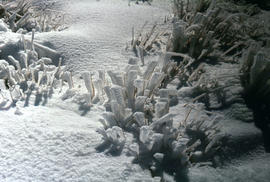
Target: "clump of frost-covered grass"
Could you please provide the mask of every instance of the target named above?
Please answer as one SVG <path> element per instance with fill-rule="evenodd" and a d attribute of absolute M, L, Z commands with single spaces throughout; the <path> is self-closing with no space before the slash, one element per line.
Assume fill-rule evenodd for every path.
<path fill-rule="evenodd" d="M 51 97 L 55 88 L 58 87 L 60 81 L 67 81 L 70 85 L 72 81 L 70 75 L 61 64 L 61 58 L 57 66 L 52 63 L 56 60 L 50 59 L 58 57 L 58 53 L 55 51 L 34 41 L 35 29 L 32 32 L 32 40 L 25 39 L 24 35 L 21 34 L 21 38 L 15 43 L 18 48 L 18 50 L 11 51 L 9 56 L 4 60 L 3 58 L 0 62 L 1 97 L 2 95 L 1 109 L 6 109 L 16 105 L 17 101 L 25 100 L 25 106 L 29 105 L 29 100 L 32 94 L 36 96 L 34 105 L 39 105 L 44 97 L 44 105 L 47 99 Z M 1 27 L 7 27 L 5 22 L 1 22 Z M 6 36 L 5 30 L 0 30 L 4 32 L 3 35 Z M 1 45 L 1 49 L 5 47 L 5 45 Z M 13 57 L 15 54 L 18 58 Z M 7 32 L 9 29 L 7 28 Z"/>
<path fill-rule="evenodd" d="M 197 118 L 189 119 L 189 115 L 183 120 L 186 122 L 178 122 L 174 120 L 174 115 L 170 113 L 170 107 L 178 103 L 177 90 L 166 88 L 164 82 L 175 66 L 175 63 L 168 59 L 168 56 L 163 56 L 157 61 L 152 61 L 145 67 L 140 67 L 138 58 L 130 58 L 128 64 L 123 71 L 107 71 L 111 81 L 111 84 L 104 86 L 104 92 L 106 93 L 107 99 L 104 104 L 106 111 L 103 115 L 103 119 L 100 120 L 103 125 L 98 131 L 103 137 L 105 143 L 111 143 L 115 149 L 121 150 L 125 144 L 124 132 L 132 132 L 137 139 L 137 143 L 127 146 L 131 152 L 138 160 L 142 160 L 146 157 L 149 161 L 148 165 L 152 166 L 151 170 L 155 171 L 164 163 L 173 159 L 178 166 L 186 167 L 191 161 L 195 162 L 206 160 L 215 153 L 218 140 L 216 136 L 219 130 L 216 125 L 218 118 L 210 118 L 205 114 L 203 119 L 199 120 Z M 201 112 L 202 108 L 197 109 L 195 105 L 192 110 L 193 115 L 197 112 Z M 209 123 L 204 121 L 209 119 Z"/>
<path fill-rule="evenodd" d="M 59 29 L 64 16 L 59 12 L 51 10 L 45 8 L 40 10 L 39 7 L 34 7 L 31 0 L 14 0 L 12 1 L 2 1 L 2 3 L 0 3 L 0 18 L 3 18 L 6 23 L 8 24 L 10 29 L 14 32 L 22 33 L 26 33 L 34 29 L 39 32 L 46 32 Z"/>
<path fill-rule="evenodd" d="M 269 133 L 270 129 L 269 124 L 270 122 L 268 109 L 270 108 L 269 102 L 270 104 L 270 77 L 269 73 L 270 69 L 270 60 L 268 55 L 269 47 L 262 47 L 258 44 L 254 42 L 243 54 L 241 62 L 241 78 L 242 84 L 244 88 L 244 97 L 249 107 L 253 109 L 254 115 L 254 121 L 256 126 L 262 130 L 265 144 L 265 148 L 269 153 L 270 149 Z"/>

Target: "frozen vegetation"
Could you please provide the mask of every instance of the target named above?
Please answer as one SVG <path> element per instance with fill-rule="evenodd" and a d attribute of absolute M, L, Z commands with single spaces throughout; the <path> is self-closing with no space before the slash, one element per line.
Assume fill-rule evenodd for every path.
<path fill-rule="evenodd" d="M 92 0 L 81 0 L 77 2 L 69 0 L 34 0 L 5 2 L 1 5 L 0 36 L 0 90 L 0 181 L 267 181 L 270 177 L 269 154 L 264 151 L 269 149 L 269 93 L 269 46 L 270 24 L 269 13 L 253 5 L 239 4 L 218 0 L 181 1 L 175 0 L 171 3 L 157 0 L 146 3 L 142 1 Z"/>

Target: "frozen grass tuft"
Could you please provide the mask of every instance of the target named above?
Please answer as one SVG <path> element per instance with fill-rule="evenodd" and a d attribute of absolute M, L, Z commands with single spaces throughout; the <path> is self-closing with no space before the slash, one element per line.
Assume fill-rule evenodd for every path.
<path fill-rule="evenodd" d="M 1 91 L 3 100 L 1 109 L 6 109 L 9 107 L 15 107 L 17 102 L 24 100 L 26 107 L 29 103 L 30 95 L 35 95 L 36 97 L 34 104 L 37 105 L 41 104 L 46 104 L 48 98 L 52 96 L 53 91 L 59 84 L 59 80 L 66 81 L 68 82 L 70 87 L 73 87 L 73 85 L 70 72 L 64 71 L 64 67 L 61 66 L 61 61 L 60 59 L 58 67 L 54 65 L 52 59 L 47 57 L 43 57 L 43 55 L 54 56 L 58 54 L 57 52 L 39 44 L 35 43 L 34 38 L 35 31 L 33 29 L 32 34 L 32 40 L 30 41 L 25 39 L 23 34 L 21 35 L 21 39 L 18 41 L 19 47 L 18 53 L 13 53 L 19 55 L 19 60 L 15 59 L 12 55 L 7 56 L 8 60 L 1 60 L 0 67 Z M 38 54 L 41 52 L 43 54 Z M 4 23 L 1 24 L 5 25 Z"/>
<path fill-rule="evenodd" d="M 3 18 L 5 22 L 9 25 L 10 29 L 14 32 L 21 33 L 25 33 L 31 31 L 32 29 L 36 29 L 36 31 L 41 32 L 46 32 L 54 30 L 59 30 L 63 27 L 61 27 L 64 17 L 63 13 L 61 12 L 54 11 L 47 8 L 43 9 L 38 9 L 37 7 L 33 6 L 31 0 L 15 0 L 11 1 L 2 1 L 2 5 L 0 2 L 0 18 Z"/>

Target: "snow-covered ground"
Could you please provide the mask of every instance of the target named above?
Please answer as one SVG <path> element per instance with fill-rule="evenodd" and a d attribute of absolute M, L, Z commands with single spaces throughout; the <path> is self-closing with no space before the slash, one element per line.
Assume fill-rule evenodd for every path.
<path fill-rule="evenodd" d="M 108 69 L 122 67 L 123 64 L 127 63 L 128 58 L 130 55 L 124 50 L 128 41 L 131 41 L 132 35 L 132 27 L 134 27 L 135 32 L 139 32 L 142 26 L 148 21 L 146 28 L 150 29 L 156 21 L 160 24 L 162 24 L 164 20 L 165 16 L 169 15 L 168 7 L 162 8 L 156 5 L 151 6 L 147 5 L 136 5 L 133 3 L 128 7 L 128 1 L 120 0 L 104 0 L 100 1 L 92 0 L 81 0 L 74 2 L 75 1 L 62 0 L 55 3 L 61 8 L 60 10 L 67 14 L 64 23 L 69 27 L 66 31 L 45 34 L 37 35 L 37 39 L 47 42 L 64 56 L 66 63 L 70 69 L 76 73 L 86 70 Z"/>
<path fill-rule="evenodd" d="M 90 110 L 86 116 L 80 116 L 81 112 L 78 105 L 72 105 L 63 103 L 56 95 L 55 98 L 50 99 L 48 104 L 44 106 L 34 106 L 34 99 L 32 97 L 28 107 L 23 107 L 24 101 L 17 104 L 22 115 L 15 115 L 16 108 L 5 111 L 0 111 L 0 182 L 31 181 L 96 181 L 154 181 L 149 171 L 143 169 L 138 165 L 132 163 L 133 158 L 125 155 L 115 156 L 108 155 L 104 152 L 100 152 L 95 149 L 102 143 L 101 136 L 95 130 L 102 125 L 98 122 L 102 109 L 97 107 Z M 133 5 L 129 7 L 127 2 L 114 0 L 110 1 L 82 0 L 77 1 L 59 0 L 51 8 L 68 13 L 64 24 L 69 28 L 61 32 L 54 32 L 37 34 L 37 41 L 44 41 L 61 53 L 65 58 L 65 64 L 72 70 L 77 73 L 83 70 L 94 71 L 98 69 L 108 69 L 112 66 L 116 66 L 120 68 L 127 62 L 127 55 L 123 54 L 127 40 L 129 42 L 131 38 L 131 31 L 133 26 L 139 29 L 147 20 L 151 26 L 154 22 L 162 19 L 168 13 L 167 10 L 157 7 L 145 5 Z"/>
<path fill-rule="evenodd" d="M 149 171 L 132 162 L 133 158 L 126 155 L 125 148 L 121 155 L 111 155 L 102 150 L 95 149 L 102 143 L 101 136 L 95 131 L 102 125 L 97 121 L 101 118 L 100 114 L 105 110 L 102 106 L 96 105 L 87 112 L 77 104 L 61 100 L 57 90 L 56 94 L 44 105 L 34 106 L 35 97 L 31 97 L 29 107 L 23 107 L 25 103 L 21 101 L 17 103 L 20 113 L 14 108 L 7 111 L 0 111 L 0 181 L 6 182 L 45 181 L 81 181 L 86 182 L 91 181 L 95 182 L 104 181 L 160 181 L 152 178 Z M 60 52 L 64 59 L 64 63 L 75 75 L 74 81 L 77 88 L 81 81 L 78 77 L 81 71 L 95 71 L 99 69 L 122 69 L 131 53 L 125 51 L 126 42 L 131 40 L 131 31 L 133 26 L 137 32 L 147 20 L 149 29 L 157 21 L 164 29 L 163 23 L 164 17 L 169 14 L 168 4 L 161 0 L 152 6 L 146 5 L 137 5 L 133 3 L 129 7 L 127 1 L 121 0 L 45 0 L 34 0 L 38 4 L 55 2 L 50 8 L 66 14 L 64 23 L 68 28 L 60 32 L 37 33 L 35 40 L 43 43 Z M 260 181 L 266 182 L 270 177 L 269 165 L 270 155 L 256 151 L 256 154 L 249 154 L 239 159 L 233 159 L 222 168 L 215 169 L 211 167 L 192 167 L 188 175 L 188 181 Z M 251 124 L 243 124 L 238 121 L 224 120 L 223 131 L 232 135 L 232 140 L 240 138 L 237 142 L 243 142 L 249 136 L 253 140 L 261 133 Z M 258 142 L 248 140 L 246 145 Z M 172 112 L 178 112 L 177 108 L 172 108 Z M 236 144 L 231 142 L 232 147 Z"/>
<path fill-rule="evenodd" d="M 101 138 L 95 130 L 100 126 L 98 120 L 99 116 L 99 112 L 93 112 L 87 117 L 81 117 L 77 114 L 69 110 L 66 110 L 55 107 L 39 106 L 30 106 L 20 110 L 24 115 L 15 115 L 13 110 L 7 111 L 1 111 L 0 125 L 1 129 L 0 138 L 0 180 L 4 182 L 27 181 L 126 181 L 136 179 L 152 181 L 149 172 L 143 170 L 137 165 L 132 164 L 132 158 L 124 155 L 118 156 L 109 156 L 102 152 L 97 152 L 95 148 L 101 143 Z"/>

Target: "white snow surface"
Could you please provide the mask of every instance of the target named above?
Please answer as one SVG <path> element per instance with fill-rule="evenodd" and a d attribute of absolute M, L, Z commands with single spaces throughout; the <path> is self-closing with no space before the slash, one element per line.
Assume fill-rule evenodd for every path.
<path fill-rule="evenodd" d="M 160 180 L 152 178 L 149 171 L 132 162 L 133 158 L 126 155 L 126 147 L 120 155 L 112 156 L 102 151 L 97 151 L 96 147 L 102 142 L 101 136 L 95 130 L 102 126 L 98 121 L 104 109 L 99 105 L 94 106 L 84 117 L 77 104 L 61 100 L 57 89 L 56 93 L 46 106 L 34 106 L 33 96 L 28 107 L 23 107 L 24 101 L 17 104 L 20 112 L 14 108 L 0 112 L 0 182 L 58 182 L 62 181 L 83 182 L 93 182 L 158 181 Z M 65 64 L 69 69 L 78 74 L 83 71 L 95 71 L 99 69 L 122 69 L 126 63 L 130 54 L 124 50 L 127 42 L 131 40 L 131 30 L 134 25 L 136 33 L 147 20 L 149 23 L 146 29 L 150 29 L 156 20 L 161 26 L 165 16 L 169 13 L 169 9 L 162 0 L 152 6 L 146 5 L 137 5 L 133 3 L 129 6 L 126 0 L 34 0 L 36 5 L 56 2 L 49 8 L 66 13 L 64 24 L 69 28 L 60 32 L 37 33 L 35 40 L 43 43 L 57 50 L 64 56 Z M 210 167 L 190 168 L 189 181 L 267 181 L 269 177 L 269 155 L 263 154 L 254 159 L 240 159 L 224 168 L 216 169 Z M 6 32 L 1 32 L 0 37 L 4 40 L 0 43 L 11 42 L 18 37 L 12 33 Z M 82 83 L 76 77 L 74 80 L 77 86 Z M 223 130 L 232 130 L 229 126 Z M 239 131 L 235 130 L 236 135 L 240 135 Z M 245 131 L 250 132 L 250 126 Z M 129 136 L 129 143 L 132 138 Z"/>
<path fill-rule="evenodd" d="M 101 125 L 97 121 L 99 117 L 99 113 L 92 112 L 89 117 L 81 117 L 77 114 L 71 111 L 61 109 L 56 107 L 31 106 L 21 109 L 22 115 L 14 115 L 15 109 L 8 111 L 1 111 L 0 126 L 1 130 L 0 135 L 0 182 L 8 181 L 12 182 L 19 181 L 125 181 L 137 179 L 152 181 L 149 172 L 142 170 L 139 166 L 132 164 L 132 158 L 125 155 L 117 156 L 110 156 L 102 152 L 98 153 L 95 149 L 101 142 L 101 136 L 94 130 Z"/>
<path fill-rule="evenodd" d="M 131 41 L 132 35 L 132 26 L 135 30 L 135 35 L 140 31 L 145 22 L 149 22 L 148 23 L 144 30 L 150 30 L 155 22 L 162 26 L 165 16 L 169 15 L 168 8 L 157 3 L 151 6 L 144 4 L 136 5 L 133 3 L 128 7 L 128 1 L 122 0 L 103 0 L 99 1 L 93 0 L 82 0 L 76 1 L 62 0 L 56 2 L 52 8 L 56 7 L 56 11 L 58 6 L 65 15 L 64 23 L 69 27 L 67 30 L 59 32 L 53 32 L 37 35 L 37 40 L 47 42 L 64 56 L 65 63 L 70 69 L 76 73 L 87 70 L 108 69 L 114 69 L 123 68 L 123 64 L 127 63 L 127 61 L 131 54 L 125 51 L 126 43 Z"/>
<path fill-rule="evenodd" d="M 102 151 L 98 152 L 95 148 L 102 143 L 101 136 L 95 130 L 102 125 L 98 121 L 103 110 L 100 106 L 93 107 L 86 116 L 81 116 L 78 107 L 78 105 L 62 101 L 57 94 L 44 106 L 34 106 L 33 96 L 28 107 L 23 107 L 24 102 L 18 102 L 17 106 L 22 115 L 18 115 L 19 112 L 14 107 L 7 111 L 0 111 L 0 182 L 20 182 L 32 181 L 36 182 L 71 181 L 89 182 L 114 181 L 155 181 L 148 170 L 144 170 L 138 165 L 132 163 L 133 158 L 126 155 L 124 150 L 121 156 L 111 156 Z M 122 54 L 127 41 L 131 40 L 131 30 L 133 26 L 138 30 L 147 19 L 150 25 L 148 27 L 156 21 L 162 19 L 168 11 L 159 7 L 144 5 L 133 5 L 129 7 L 127 1 L 115 0 L 108 1 L 84 0 L 73 1 L 65 0 L 57 0 L 51 8 L 60 11 L 68 13 L 65 24 L 68 28 L 61 32 L 37 33 L 36 40 L 47 43 L 58 51 L 65 57 L 65 65 L 75 72 L 79 73 L 84 70 L 93 71 L 97 69 L 109 69 L 111 66 L 120 67 L 127 62 L 128 55 Z M 37 4 L 51 2 L 53 1 L 36 1 Z M 5 38 L 8 34 L 2 34 Z"/>

